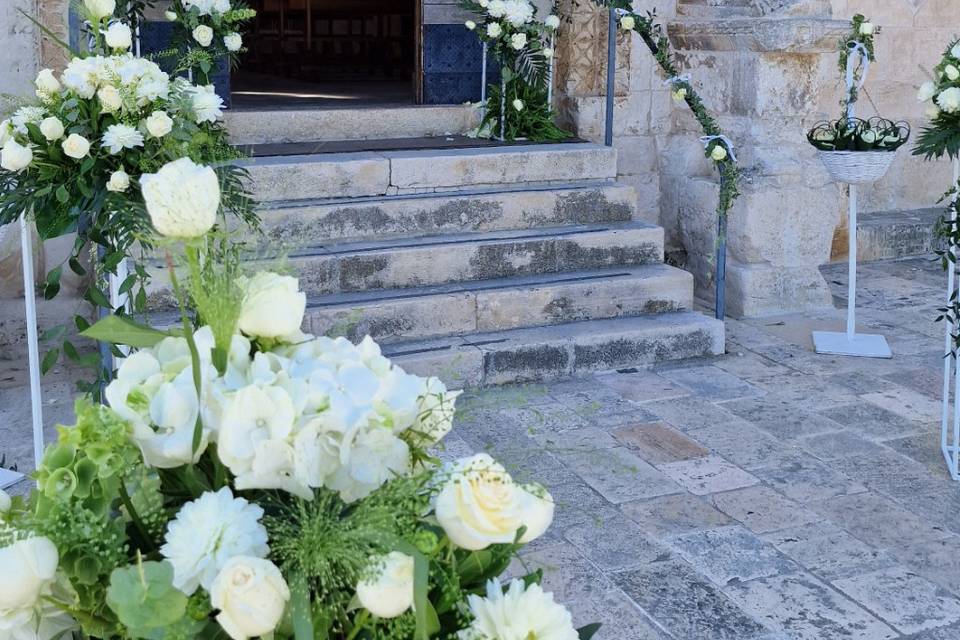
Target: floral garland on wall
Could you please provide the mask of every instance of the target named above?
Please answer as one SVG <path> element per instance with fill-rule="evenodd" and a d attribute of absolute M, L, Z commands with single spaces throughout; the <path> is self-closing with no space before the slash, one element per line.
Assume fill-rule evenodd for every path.
<path fill-rule="evenodd" d="M 91 50 L 75 55 L 59 78 L 51 69 L 41 70 L 36 79 L 36 103 L 21 108 L 0 125 L 0 225 L 16 222 L 25 211 L 35 223 L 41 241 L 76 232 L 77 238 L 70 257 L 47 274 L 42 294 L 49 300 L 58 294 L 65 267 L 81 277 L 88 277 L 86 255 L 92 245 L 95 274 L 82 296 L 97 308 L 113 310 L 103 281 L 132 253 L 136 242 L 148 248 L 150 223 L 145 210 L 143 177 L 173 160 L 186 157 L 202 163 L 217 164 L 216 177 L 222 195 L 220 217 L 234 216 L 253 226 L 258 222 L 246 186 L 247 172 L 229 162 L 239 156 L 229 144 L 222 120 L 223 101 L 210 86 L 197 86 L 182 78 L 172 79 L 153 62 L 129 54 L 133 39 L 131 27 L 111 18 L 116 8 L 114 0 L 85 0 L 79 7 L 90 26 Z M 62 355 L 99 371 L 99 360 L 94 353 L 83 357 L 72 342 L 65 338 L 66 326 L 57 327 L 48 332 L 47 339 L 64 339 L 44 357 L 43 370 L 49 370 Z M 139 265 L 120 287 L 120 294 L 130 294 L 135 312 L 146 308 L 146 270 Z M 80 314 L 73 319 L 81 331 L 89 322 Z M 90 392 L 98 388 L 99 379 L 87 385 Z"/>
<path fill-rule="evenodd" d="M 528 0 L 460 0 L 460 7 L 478 16 L 480 23 L 469 19 L 465 24 L 466 28 L 475 32 L 490 54 L 498 61 L 503 81 L 501 85 L 490 84 L 484 111 L 484 118 L 476 134 L 486 137 L 499 137 L 506 140 L 527 139 L 536 141 L 561 140 L 571 135 L 555 125 L 552 107 L 548 99 L 549 68 L 555 53 L 549 43 L 561 24 L 560 18 L 553 12 L 541 22 L 536 18 L 537 8 Z"/>
<path fill-rule="evenodd" d="M 226 59 L 231 69 L 237 65 L 239 56 L 243 51 L 243 26 L 256 16 L 256 11 L 250 8 L 241 0 L 174 0 L 171 6 L 165 13 L 166 19 L 175 24 L 174 49 L 161 55 L 165 57 L 179 56 L 186 51 L 185 59 L 180 65 L 192 72 L 199 84 L 209 84 L 211 76 L 221 59 Z"/>

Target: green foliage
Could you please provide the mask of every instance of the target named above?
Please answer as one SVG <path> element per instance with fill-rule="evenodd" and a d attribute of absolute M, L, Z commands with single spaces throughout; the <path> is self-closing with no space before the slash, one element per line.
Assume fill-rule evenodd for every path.
<path fill-rule="evenodd" d="M 173 586 L 173 567 L 167 562 L 144 562 L 138 556 L 136 564 L 116 569 L 111 574 L 109 587 L 106 592 L 106 603 L 134 638 L 162 639 L 169 637 L 166 628 L 185 622 L 190 627 L 197 627 L 197 631 L 203 625 L 186 617 L 188 598 Z"/>
<path fill-rule="evenodd" d="M 820 123 L 814 126 L 808 134 L 808 141 L 817 149 L 823 151 L 895 151 L 908 142 L 910 135 L 910 124 L 905 122 L 896 123 L 877 117 L 865 120 L 855 118 L 851 120 L 845 117 L 835 121 Z"/>
<path fill-rule="evenodd" d="M 170 335 L 137 322 L 128 317 L 109 315 L 80 333 L 82 336 L 102 342 L 118 345 L 124 345 L 139 348 L 151 348 Z"/>
<path fill-rule="evenodd" d="M 852 17 L 850 32 L 839 40 L 838 47 L 840 53 L 838 66 L 842 76 L 845 77 L 852 48 L 857 42 L 864 45 L 870 62 L 875 62 L 875 36 L 881 32 L 881 27 L 875 27 L 874 33 L 868 34 L 861 33 L 862 24 L 870 22 L 863 14 L 857 14 Z M 864 71 L 863 67 L 858 67 L 854 72 L 855 83 L 845 94 L 844 98 L 841 102 L 842 116 L 846 117 L 849 107 L 855 104 L 859 98 L 859 93 L 857 87 Z"/>
<path fill-rule="evenodd" d="M 529 84 L 521 77 L 505 70 L 506 84 L 505 98 L 501 99 L 501 85 L 490 85 L 488 105 L 480 129 L 509 141 L 525 138 L 537 141 L 561 141 L 572 136 L 555 124 L 552 110 L 547 102 L 547 93 L 545 88 Z M 501 105 L 505 106 L 504 130 L 501 132 Z M 522 101 L 522 108 L 518 110 L 512 103 L 516 100 Z"/>
<path fill-rule="evenodd" d="M 231 33 L 242 33 L 247 23 L 256 16 L 257 12 L 241 0 L 231 0 L 231 9 L 223 14 L 214 12 L 209 15 L 202 15 L 196 6 L 187 7 L 182 0 L 175 0 L 169 7 L 177 16 L 174 26 L 173 46 L 164 56 L 178 59 L 176 73 L 192 72 L 197 83 L 203 85 L 210 84 L 212 75 L 221 59 L 226 60 L 229 67 L 234 69 L 238 64 L 240 55 L 245 49 L 231 53 L 224 44 L 224 37 Z M 193 30 L 201 25 L 210 27 L 213 31 L 214 37 L 209 47 L 201 47 L 192 36 Z"/>

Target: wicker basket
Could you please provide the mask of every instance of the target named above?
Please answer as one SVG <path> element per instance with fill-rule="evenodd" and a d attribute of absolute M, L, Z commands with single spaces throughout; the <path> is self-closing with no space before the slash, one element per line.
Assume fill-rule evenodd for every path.
<path fill-rule="evenodd" d="M 834 181 L 850 184 L 867 184 L 875 182 L 884 177 L 893 162 L 896 152 L 888 151 L 819 151 L 819 157 Z"/>

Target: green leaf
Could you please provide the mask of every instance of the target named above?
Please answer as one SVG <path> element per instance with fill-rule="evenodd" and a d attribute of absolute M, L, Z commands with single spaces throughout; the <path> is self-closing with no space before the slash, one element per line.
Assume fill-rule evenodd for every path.
<path fill-rule="evenodd" d="M 87 272 L 80 262 L 78 258 L 75 256 L 71 257 L 68 263 L 70 268 L 72 272 L 79 276 L 85 276 Z"/>
<path fill-rule="evenodd" d="M 58 201 L 62 204 L 66 204 L 69 199 L 69 193 L 65 186 L 61 185 L 56 191 L 56 197 Z"/>
<path fill-rule="evenodd" d="M 581 628 L 577 630 L 578 635 L 580 640 L 590 640 L 599 630 L 603 626 L 599 623 L 592 623 Z"/>
<path fill-rule="evenodd" d="M 40 342 L 48 342 L 56 340 L 63 336 L 66 331 L 66 325 L 61 324 L 46 330 L 40 337 Z"/>
<path fill-rule="evenodd" d="M 56 347 L 46 353 L 41 364 L 41 373 L 45 375 L 55 366 L 59 359 L 60 351 Z"/>
<path fill-rule="evenodd" d="M 138 564 L 116 569 L 111 573 L 110 584 L 107 590 L 106 601 L 111 610 L 117 615 L 118 619 L 136 635 L 142 637 L 151 637 L 152 630 L 160 629 L 178 623 L 185 617 L 188 601 L 187 597 L 173 586 L 173 566 L 167 562 L 140 562 Z"/>
<path fill-rule="evenodd" d="M 85 174 L 89 172 L 93 167 L 96 159 L 92 156 L 88 156 L 81 164 L 81 174 Z"/>
<path fill-rule="evenodd" d="M 310 593 L 305 577 L 299 574 L 292 577 L 290 587 L 291 594 L 290 611 L 296 640 L 314 640 L 313 622 L 311 615 Z"/>
<path fill-rule="evenodd" d="M 96 306 L 104 308 L 113 308 L 109 300 L 103 292 L 96 287 L 92 286 L 87 290 L 86 298 Z"/>
<path fill-rule="evenodd" d="M 136 348 L 151 348 L 170 335 L 169 334 L 136 322 L 127 317 L 111 315 L 102 319 L 87 329 L 81 332 L 82 336 L 105 343 L 130 346 Z"/>
<path fill-rule="evenodd" d="M 63 349 L 66 356 L 71 360 L 75 362 L 80 362 L 80 356 L 75 346 L 72 342 L 68 341 L 64 341 L 63 345 Z"/>

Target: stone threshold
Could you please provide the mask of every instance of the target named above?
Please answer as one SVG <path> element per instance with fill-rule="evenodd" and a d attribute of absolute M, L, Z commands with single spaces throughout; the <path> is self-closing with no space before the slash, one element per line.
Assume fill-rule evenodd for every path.
<path fill-rule="evenodd" d="M 237 145 L 238 150 L 250 157 L 270 157 L 365 152 L 470 149 L 526 146 L 546 144 L 560 144 L 583 143 L 582 139 L 573 137 L 560 141 L 535 142 L 527 140 L 503 141 L 480 138 L 473 138 L 463 135 L 449 135 L 408 138 L 398 138 L 276 143 L 245 145 Z"/>

